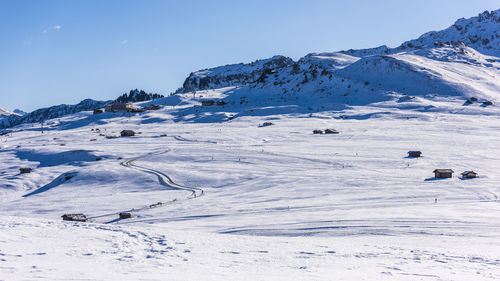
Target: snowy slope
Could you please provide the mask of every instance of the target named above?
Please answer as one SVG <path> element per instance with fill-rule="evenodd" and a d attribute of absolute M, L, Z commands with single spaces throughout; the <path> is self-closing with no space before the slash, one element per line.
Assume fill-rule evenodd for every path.
<path fill-rule="evenodd" d="M 466 114 L 498 114 L 499 110 L 497 105 L 500 101 L 500 59 L 496 57 L 486 56 L 463 44 L 457 43 L 399 53 L 391 55 L 375 55 L 362 58 L 357 58 L 337 53 L 310 54 L 290 66 L 263 73 L 258 80 L 241 85 L 237 83 L 231 87 L 180 93 L 157 102 L 167 105 L 191 104 L 191 106 L 175 113 L 176 117 L 185 120 L 205 120 L 209 122 L 227 120 L 228 116 L 239 117 L 249 115 L 270 115 L 287 112 L 310 113 L 333 110 L 340 110 L 372 104 L 379 107 L 381 111 L 387 112 L 387 108 L 411 108 L 420 112 L 460 112 Z M 220 107 L 194 107 L 206 99 L 223 100 L 227 105 Z"/>
<path fill-rule="evenodd" d="M 316 66 L 320 67 L 324 69 L 334 70 L 343 68 L 359 60 L 359 58 L 351 56 L 337 52 L 326 52 L 324 53 L 312 53 L 307 55 L 299 60 L 298 63 L 302 65 L 310 67 L 311 66 Z"/>
<path fill-rule="evenodd" d="M 493 237 L 479 242 L 474 237 L 389 237 L 382 239 L 375 237 L 339 237 L 335 239 L 299 237 L 263 237 L 241 236 L 179 231 L 158 228 L 64 223 L 58 221 L 2 216 L 0 222 L 0 260 L 2 267 L 0 278 L 8 280 L 158 280 L 342 280 L 493 280 L 498 277 L 498 245 Z"/>
<path fill-rule="evenodd" d="M 2 279 L 15 280 L 20 276 L 49 280 L 74 273 L 87 279 L 112 279 L 121 280 L 175 278 L 187 281 L 201 275 L 207 280 L 233 279 L 238 280 L 293 280 L 328 279 L 335 273 L 336 280 L 416 280 L 497 280 L 500 276 L 498 256 L 500 227 L 495 219 L 500 215 L 498 182 L 500 133 L 498 115 L 470 115 L 428 112 L 417 113 L 410 109 L 399 109 L 397 115 L 362 120 L 352 119 L 336 119 L 333 112 L 275 114 L 271 116 L 244 116 L 222 122 L 186 122 L 174 120 L 179 111 L 193 106 L 186 101 L 186 105 L 167 106 L 159 110 L 134 115 L 105 113 L 95 116 L 86 111 L 47 122 L 50 129 L 43 133 L 27 124 L 16 127 L 10 135 L 1 137 L 0 166 L 1 187 L 0 260 L 7 269 L 0 274 Z M 61 214 L 82 212 L 93 218 L 90 224 L 64 223 L 60 221 Z M 452 168 L 455 172 L 453 179 L 434 180 L 432 171 L 436 168 Z M 479 172 L 479 178 L 466 181 L 456 177 L 461 171 L 472 170 Z M 109 139 L 105 135 L 118 135 L 123 128 L 142 133 L 135 136 Z M 312 129 L 336 128 L 339 135 L 313 135 Z M 356 113 L 369 115 L 380 110 L 370 106 L 357 106 Z M 406 158 L 406 151 L 415 149 L 422 150 L 425 157 L 418 159 Z M 130 211 L 133 217 L 127 220 L 117 220 L 119 211 Z M 205 194 L 192 198 L 189 188 L 201 188 Z M 18 167 L 34 168 L 31 174 L 19 174 Z M 273 122 L 273 126 L 259 127 L 264 121 Z M 132 166 L 122 164 L 133 159 Z M 164 204 L 152 208 L 158 201 Z"/>
<path fill-rule="evenodd" d="M 390 48 L 386 46 L 381 46 L 376 48 L 355 50 L 351 50 L 343 51 L 343 53 L 354 56 L 361 57 L 372 55 L 391 54 L 403 51 L 425 48 L 429 48 L 440 44 L 446 42 L 460 41 L 480 52 L 484 54 L 493 56 L 500 57 L 500 9 L 491 12 L 486 11 L 478 16 L 467 19 L 462 18 L 458 20 L 451 26 L 446 29 L 439 31 L 432 31 L 424 34 L 417 39 L 412 40 L 405 42 L 396 48 Z"/>
<path fill-rule="evenodd" d="M 404 52 L 391 55 L 370 56 L 360 60 L 339 72 L 340 75 L 362 81 L 368 81 L 374 84 L 378 84 L 388 90 L 414 95 L 433 94 L 443 96 L 453 95 L 468 98 L 474 96 L 489 100 L 500 101 L 500 70 L 500 59 L 481 55 L 474 50 L 463 45 L 457 47 L 453 46 L 425 49 L 409 52 Z"/>
<path fill-rule="evenodd" d="M 278 56 L 248 64 L 228 65 L 199 71 L 191 74 L 177 94 L 192 93 L 194 98 L 199 94 L 198 103 L 213 96 L 217 100 L 223 99 L 228 105 L 221 111 L 233 111 L 233 113 L 218 112 L 220 117 L 228 115 L 237 117 L 254 113 L 263 114 L 272 114 L 277 111 L 265 109 L 271 106 L 285 108 L 279 112 L 290 110 L 297 112 L 314 112 L 349 108 L 353 106 L 373 104 L 382 108 L 390 107 L 395 108 L 410 107 L 420 111 L 458 112 L 474 114 L 496 114 L 498 109 L 500 86 L 500 47 L 499 43 L 500 31 L 500 10 L 487 12 L 470 19 L 460 19 L 451 27 L 443 31 L 426 33 L 418 39 L 406 42 L 399 47 L 391 49 L 384 46 L 372 49 L 337 52 L 311 53 L 295 62 L 290 59 Z M 190 120 L 219 120 L 221 119 L 197 116 L 200 109 L 191 108 L 179 113 L 180 117 L 185 116 L 195 116 Z M 206 95 L 206 91 L 220 94 Z"/>

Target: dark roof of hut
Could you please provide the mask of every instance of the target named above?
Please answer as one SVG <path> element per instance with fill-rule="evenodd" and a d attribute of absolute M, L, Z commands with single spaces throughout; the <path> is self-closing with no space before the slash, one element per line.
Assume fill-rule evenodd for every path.
<path fill-rule="evenodd" d="M 455 172 L 451 169 L 436 169 L 432 172 L 437 173 L 435 172 L 442 173 L 453 173 Z"/>

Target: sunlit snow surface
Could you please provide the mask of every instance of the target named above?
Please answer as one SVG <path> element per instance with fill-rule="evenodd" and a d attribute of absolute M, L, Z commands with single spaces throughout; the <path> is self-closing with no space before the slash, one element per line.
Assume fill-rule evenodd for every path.
<path fill-rule="evenodd" d="M 191 109 L 196 100 L 187 98 L 174 106 L 167 105 L 161 110 L 134 115 L 106 113 L 94 116 L 86 112 L 47 122 L 43 135 L 38 125 L 21 125 L 10 135 L 1 137 L 0 187 L 0 280 L 81 280 L 92 279 L 141 280 L 223 280 L 498 280 L 500 276 L 500 206 L 498 201 L 500 160 L 500 122 L 496 106 L 485 108 L 476 115 L 418 111 L 379 107 L 355 107 L 341 112 L 281 113 L 279 108 L 274 115 L 248 115 L 229 120 L 221 107 Z M 61 222 L 61 214 L 81 212 L 92 218 L 90 223 Z M 432 171 L 437 168 L 449 168 L 455 171 L 453 179 L 434 180 Z M 312 129 L 336 128 L 341 134 L 313 135 Z M 477 171 L 480 178 L 464 180 L 457 177 L 465 170 Z M 204 97 L 222 98 L 229 89 L 203 92 Z M 142 133 L 133 137 L 105 138 L 119 135 L 124 128 Z M 423 158 L 406 158 L 408 150 L 422 150 Z M 432 101 L 439 105 L 460 109 L 461 103 Z M 131 211 L 132 219 L 117 220 L 119 211 Z M 19 167 L 33 167 L 31 174 L 19 174 Z M 132 167 L 124 165 L 124 161 L 140 156 Z M 214 122 L 196 122 L 200 116 L 213 118 Z M 190 188 L 204 190 L 193 198 Z M 183 110 L 194 116 L 180 120 Z M 267 121 L 275 124 L 267 127 L 258 126 Z M 340 115 L 352 116 L 341 120 Z"/>

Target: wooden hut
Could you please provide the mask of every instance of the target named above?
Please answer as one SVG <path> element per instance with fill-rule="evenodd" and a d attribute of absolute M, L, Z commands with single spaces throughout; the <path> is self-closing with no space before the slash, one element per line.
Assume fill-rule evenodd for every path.
<path fill-rule="evenodd" d="M 126 219 L 131 218 L 131 213 L 126 212 L 123 212 L 119 213 L 119 218 L 122 219 Z"/>
<path fill-rule="evenodd" d="M 472 171 L 463 171 L 465 172 L 461 173 L 462 178 L 474 178 L 478 177 L 478 174 L 476 172 Z"/>
<path fill-rule="evenodd" d="M 120 134 L 123 137 L 134 136 L 135 134 L 136 133 L 132 130 L 122 130 Z"/>
<path fill-rule="evenodd" d="M 215 105 L 215 101 L 213 100 L 205 100 L 203 101 L 202 102 L 202 106 L 211 106 Z"/>
<path fill-rule="evenodd" d="M 323 134 L 324 133 L 323 130 L 313 130 L 313 134 Z"/>
<path fill-rule="evenodd" d="M 323 132 L 326 134 L 339 134 L 339 132 L 337 130 L 333 129 L 327 129 Z"/>
<path fill-rule="evenodd" d="M 85 222 L 87 221 L 87 217 L 83 214 L 79 213 L 80 214 L 64 214 L 62 217 L 64 221 L 76 221 Z"/>
<path fill-rule="evenodd" d="M 19 169 L 21 174 L 26 173 L 31 173 L 32 169 L 33 168 L 21 168 Z"/>
<path fill-rule="evenodd" d="M 436 169 L 433 171 L 435 175 L 435 178 L 451 178 L 454 171 L 450 169 Z"/>
<path fill-rule="evenodd" d="M 421 157 L 422 152 L 420 151 L 408 151 L 408 157 L 414 157 L 416 158 Z"/>

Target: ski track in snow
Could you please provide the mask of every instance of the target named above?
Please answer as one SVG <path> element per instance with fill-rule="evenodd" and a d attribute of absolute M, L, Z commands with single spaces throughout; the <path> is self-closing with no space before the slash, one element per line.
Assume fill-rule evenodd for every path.
<path fill-rule="evenodd" d="M 149 153 L 144 155 L 135 157 L 124 161 L 120 163 L 123 166 L 130 168 L 136 169 L 145 173 L 155 175 L 158 179 L 158 183 L 170 189 L 179 190 L 190 192 L 190 195 L 185 198 L 188 199 L 194 199 L 204 195 L 204 191 L 200 188 L 186 187 L 176 184 L 169 176 L 162 172 L 135 164 L 134 162 L 140 159 L 146 159 L 153 156 L 167 153 L 171 150 L 167 149 L 162 151 Z M 131 209 L 105 214 L 95 215 L 88 217 L 89 221 L 93 222 L 97 219 L 101 219 L 105 217 L 116 216 L 123 212 L 129 212 L 134 214 L 138 214 L 142 211 L 153 208 L 166 207 L 181 200 L 177 198 L 171 199 L 168 201 L 162 200 L 158 200 L 151 204 L 141 207 L 129 208 Z M 123 219 L 115 219 L 105 222 L 105 224 L 116 223 L 127 223 L 142 222 L 146 220 L 137 220 L 137 218 L 130 218 L 123 222 Z"/>
<path fill-rule="evenodd" d="M 154 153 L 150 153 L 145 155 L 136 157 L 122 162 L 121 165 L 128 167 L 132 167 L 147 173 L 153 174 L 157 176 L 160 184 L 174 189 L 181 190 L 189 191 L 191 193 L 188 199 L 193 199 L 203 195 L 204 191 L 199 188 L 185 187 L 174 183 L 170 177 L 164 173 L 160 171 L 148 168 L 134 164 L 135 160 L 144 159 L 156 155 L 160 155 L 166 153 L 170 151 L 169 149 L 163 151 Z"/>

